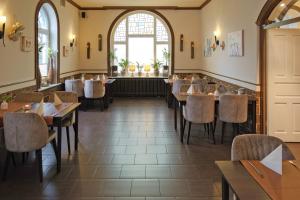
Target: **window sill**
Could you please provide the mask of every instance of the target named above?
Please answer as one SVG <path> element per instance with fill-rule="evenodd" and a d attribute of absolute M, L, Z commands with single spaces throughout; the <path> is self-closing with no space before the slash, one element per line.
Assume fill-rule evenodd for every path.
<path fill-rule="evenodd" d="M 41 92 L 49 90 L 61 85 L 62 85 L 62 83 L 58 83 L 56 84 L 52 84 L 48 86 L 44 87 L 41 87 L 39 90 L 38 88 L 38 92 Z"/>

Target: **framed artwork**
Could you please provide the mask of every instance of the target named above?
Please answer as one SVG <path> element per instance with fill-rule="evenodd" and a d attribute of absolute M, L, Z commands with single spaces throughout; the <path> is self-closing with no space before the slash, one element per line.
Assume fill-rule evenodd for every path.
<path fill-rule="evenodd" d="M 206 38 L 204 42 L 204 57 L 211 57 L 212 55 L 212 47 L 211 49 L 212 44 L 213 40 L 212 42 L 212 37 L 208 37 L 210 38 Z"/>
<path fill-rule="evenodd" d="M 21 50 L 25 52 L 29 52 L 33 51 L 33 45 L 34 47 L 33 40 L 31 37 L 23 36 L 21 38 Z"/>
<path fill-rule="evenodd" d="M 232 57 L 239 57 L 244 56 L 244 31 L 242 30 L 240 31 L 232 32 L 228 34 L 228 55 Z"/>
<path fill-rule="evenodd" d="M 70 51 L 69 47 L 65 46 L 63 46 L 63 55 L 64 57 L 68 57 L 69 55 Z"/>

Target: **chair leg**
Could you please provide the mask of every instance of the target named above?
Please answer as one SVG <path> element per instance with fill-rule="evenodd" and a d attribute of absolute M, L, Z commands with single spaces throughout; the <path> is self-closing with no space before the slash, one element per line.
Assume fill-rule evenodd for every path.
<path fill-rule="evenodd" d="M 11 156 L 14 167 L 16 167 L 16 161 L 14 153 L 11 153 Z"/>
<path fill-rule="evenodd" d="M 25 164 L 25 152 L 23 152 L 22 155 L 22 163 Z"/>
<path fill-rule="evenodd" d="M 210 126 L 212 134 L 213 139 L 213 143 L 216 144 L 215 137 L 215 129 L 212 122 L 211 124 L 210 122 Z"/>
<path fill-rule="evenodd" d="M 3 174 L 2 179 L 4 182 L 6 180 L 8 168 L 10 160 L 13 154 L 14 153 L 12 153 L 8 151 L 7 152 L 6 158 L 5 162 Z"/>
<path fill-rule="evenodd" d="M 189 144 L 190 135 L 192 122 L 189 122 L 188 133 L 187 144 Z"/>
<path fill-rule="evenodd" d="M 70 132 L 69 134 L 70 130 L 69 132 L 69 127 L 66 127 L 67 143 L 68 147 L 68 154 L 70 155 L 71 154 L 70 143 Z"/>
<path fill-rule="evenodd" d="M 184 119 L 183 131 L 185 132 L 186 123 L 186 119 Z"/>
<path fill-rule="evenodd" d="M 58 160 L 58 154 L 56 141 L 55 137 L 51 142 L 51 144 L 53 148 L 55 154 L 56 160 L 57 162 Z"/>
<path fill-rule="evenodd" d="M 101 98 L 100 101 L 100 107 L 101 111 L 104 111 L 104 98 Z"/>
<path fill-rule="evenodd" d="M 36 155 L 38 167 L 39 173 L 39 178 L 40 182 L 43 182 L 43 173 L 42 158 L 42 150 L 40 149 L 38 150 L 36 150 Z"/>
<path fill-rule="evenodd" d="M 236 124 L 236 127 L 237 135 L 241 134 L 240 133 L 240 128 L 239 124 Z"/>
<path fill-rule="evenodd" d="M 224 135 L 226 126 L 226 122 L 222 122 L 222 131 L 221 140 L 221 144 L 223 144 L 224 139 Z"/>

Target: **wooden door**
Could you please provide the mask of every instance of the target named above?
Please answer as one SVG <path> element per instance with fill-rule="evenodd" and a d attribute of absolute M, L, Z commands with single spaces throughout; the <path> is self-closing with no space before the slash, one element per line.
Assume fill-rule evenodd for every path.
<path fill-rule="evenodd" d="M 267 31 L 267 92 L 267 102 L 268 134 L 282 139 L 287 142 L 300 142 L 300 30 L 294 29 L 273 29 Z"/>

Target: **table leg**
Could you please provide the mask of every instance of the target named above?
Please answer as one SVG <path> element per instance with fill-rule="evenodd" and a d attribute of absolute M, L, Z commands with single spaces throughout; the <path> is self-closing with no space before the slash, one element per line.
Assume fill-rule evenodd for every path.
<path fill-rule="evenodd" d="M 229 185 L 227 181 L 223 175 L 222 177 L 222 200 L 229 200 Z"/>
<path fill-rule="evenodd" d="M 184 132 L 183 125 L 184 121 L 183 123 L 183 107 L 182 103 L 179 103 L 180 107 L 180 132 L 181 142 L 183 143 Z"/>
<path fill-rule="evenodd" d="M 62 122 L 60 119 L 57 127 L 57 132 L 58 130 L 57 135 L 57 173 L 60 173 L 61 169 L 61 151 L 62 135 Z"/>
<path fill-rule="evenodd" d="M 75 147 L 75 151 L 78 151 L 78 139 L 79 141 L 78 136 L 78 109 L 76 109 L 75 112 L 75 122 L 73 126 L 75 134 L 75 145 L 74 143 Z"/>
<path fill-rule="evenodd" d="M 177 102 L 175 98 L 174 99 L 174 127 L 177 132 Z"/>

